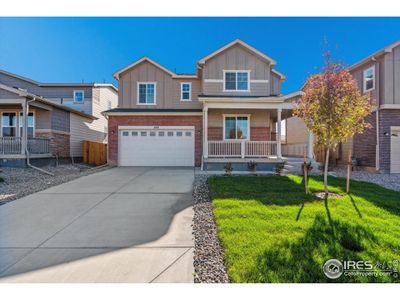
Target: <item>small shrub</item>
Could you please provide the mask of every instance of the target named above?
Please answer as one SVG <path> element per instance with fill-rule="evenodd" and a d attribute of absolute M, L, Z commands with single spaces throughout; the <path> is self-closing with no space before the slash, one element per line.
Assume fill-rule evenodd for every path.
<path fill-rule="evenodd" d="M 229 162 L 224 165 L 224 170 L 226 175 L 230 176 L 233 170 L 232 163 Z"/>
<path fill-rule="evenodd" d="M 284 168 L 284 163 L 278 163 L 280 164 L 276 164 L 275 169 L 275 171 L 276 175 L 281 176 L 282 174 L 282 172 Z"/>
<path fill-rule="evenodd" d="M 247 167 L 248 165 L 248 170 L 252 172 L 256 172 L 257 164 L 255 161 L 250 161 L 249 163 L 248 161 Z"/>

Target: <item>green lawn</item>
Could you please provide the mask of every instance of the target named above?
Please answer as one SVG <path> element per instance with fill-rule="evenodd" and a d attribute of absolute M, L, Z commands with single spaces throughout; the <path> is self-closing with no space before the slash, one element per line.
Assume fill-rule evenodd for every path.
<path fill-rule="evenodd" d="M 330 191 L 343 194 L 343 198 L 330 198 L 326 201 L 304 193 L 302 178 L 298 176 L 282 177 L 275 176 L 255 177 L 242 177 L 213 177 L 209 179 L 210 188 L 219 236 L 225 251 L 229 277 L 234 282 L 399 282 L 399 278 L 389 277 L 342 277 L 336 280 L 331 280 L 325 277 L 322 268 L 326 260 L 333 258 L 341 260 L 368 260 L 374 263 L 385 263 L 395 260 L 400 261 L 400 193 L 370 183 L 351 181 L 352 192 L 349 196 L 345 194 L 345 180 L 340 178 L 329 178 Z M 310 182 L 310 191 L 323 191 L 323 180 L 319 177 L 311 177 Z"/>

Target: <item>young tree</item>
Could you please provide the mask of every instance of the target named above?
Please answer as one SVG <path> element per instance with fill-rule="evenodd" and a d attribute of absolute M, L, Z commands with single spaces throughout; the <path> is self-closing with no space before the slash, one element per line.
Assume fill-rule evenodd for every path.
<path fill-rule="evenodd" d="M 328 169 L 330 149 L 336 147 L 340 142 L 344 142 L 357 133 L 362 133 L 365 128 L 369 128 L 372 126 L 364 119 L 371 113 L 372 109 L 368 95 L 362 95 L 359 90 L 355 81 L 348 70 L 341 64 L 331 62 L 329 51 L 327 52 L 326 59 L 326 63 L 320 74 L 310 75 L 302 89 L 304 93 L 301 99 L 296 105 L 294 115 L 302 119 L 305 123 L 307 127 L 316 137 L 316 143 L 325 147 L 326 153 L 324 171 L 324 185 L 325 197 L 328 197 Z"/>

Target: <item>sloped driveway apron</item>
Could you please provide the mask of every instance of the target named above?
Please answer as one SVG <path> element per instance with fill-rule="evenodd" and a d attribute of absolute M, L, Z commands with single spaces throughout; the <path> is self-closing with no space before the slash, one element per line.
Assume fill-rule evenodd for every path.
<path fill-rule="evenodd" d="M 17 200 L 0 206 L 0 282 L 193 282 L 193 250 L 194 244 L 191 229 L 193 213 L 192 185 L 194 178 L 194 168 L 166 168 L 125 167 L 115 168 L 78 179 Z"/>

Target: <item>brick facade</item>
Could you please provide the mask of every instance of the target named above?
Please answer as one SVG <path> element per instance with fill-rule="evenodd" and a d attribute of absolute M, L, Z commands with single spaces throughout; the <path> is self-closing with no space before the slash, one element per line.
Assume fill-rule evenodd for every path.
<path fill-rule="evenodd" d="M 201 166 L 202 148 L 202 116 L 188 116 L 184 115 L 178 116 L 145 116 L 109 116 L 108 129 L 108 152 L 109 150 L 108 158 L 111 165 L 118 165 L 118 126 L 195 126 L 195 166 Z"/>
<path fill-rule="evenodd" d="M 396 110 L 382 109 L 384 110 L 380 110 L 379 124 L 380 126 L 379 136 L 380 142 L 380 170 L 386 173 L 390 172 L 390 167 L 391 161 L 390 159 L 391 155 L 390 150 L 391 152 L 391 138 L 390 134 L 391 126 L 400 126 L 400 109 Z"/>
<path fill-rule="evenodd" d="M 202 148 L 202 116 L 154 116 L 145 116 L 109 116 L 108 137 L 108 158 L 111 165 L 118 165 L 118 126 L 195 126 L 195 166 L 201 166 Z M 270 140 L 271 135 L 269 127 L 251 127 L 250 130 L 251 140 L 258 141 L 266 141 Z M 208 140 L 223 140 L 223 127 L 208 127 Z"/>
<path fill-rule="evenodd" d="M 267 141 L 271 140 L 271 135 L 270 128 L 268 127 L 250 127 L 250 140 L 257 141 Z M 208 140 L 213 141 L 223 140 L 223 127 L 209 127 L 208 130 Z"/>
<path fill-rule="evenodd" d="M 271 140 L 271 136 L 270 129 L 269 127 L 251 127 L 250 130 L 250 139 L 254 141 L 267 141 Z"/>
<path fill-rule="evenodd" d="M 390 134 L 391 126 L 400 126 L 400 110 L 384 109 L 379 111 L 379 159 L 380 171 L 384 173 L 390 172 L 391 140 Z M 358 134 L 354 136 L 353 145 L 353 156 L 359 161 L 362 166 L 371 167 L 376 167 L 376 114 L 374 111 L 367 119 L 368 122 L 372 124 L 373 128 L 365 130 L 363 134 Z"/>
<path fill-rule="evenodd" d="M 375 167 L 376 159 L 376 113 L 373 113 L 367 117 L 366 120 L 368 122 L 372 125 L 372 128 L 367 129 L 361 134 L 356 134 L 353 139 L 353 155 L 361 166 L 370 167 Z"/>
<path fill-rule="evenodd" d="M 208 140 L 213 141 L 219 141 L 223 140 L 223 127 L 208 127 L 208 133 L 207 131 L 208 136 Z"/>
<path fill-rule="evenodd" d="M 70 157 L 70 134 L 68 133 L 56 132 L 50 131 L 52 132 L 36 132 L 35 136 L 37 137 L 41 137 L 50 139 L 50 151 L 52 155 L 57 156 L 61 158 L 65 158 Z"/>

